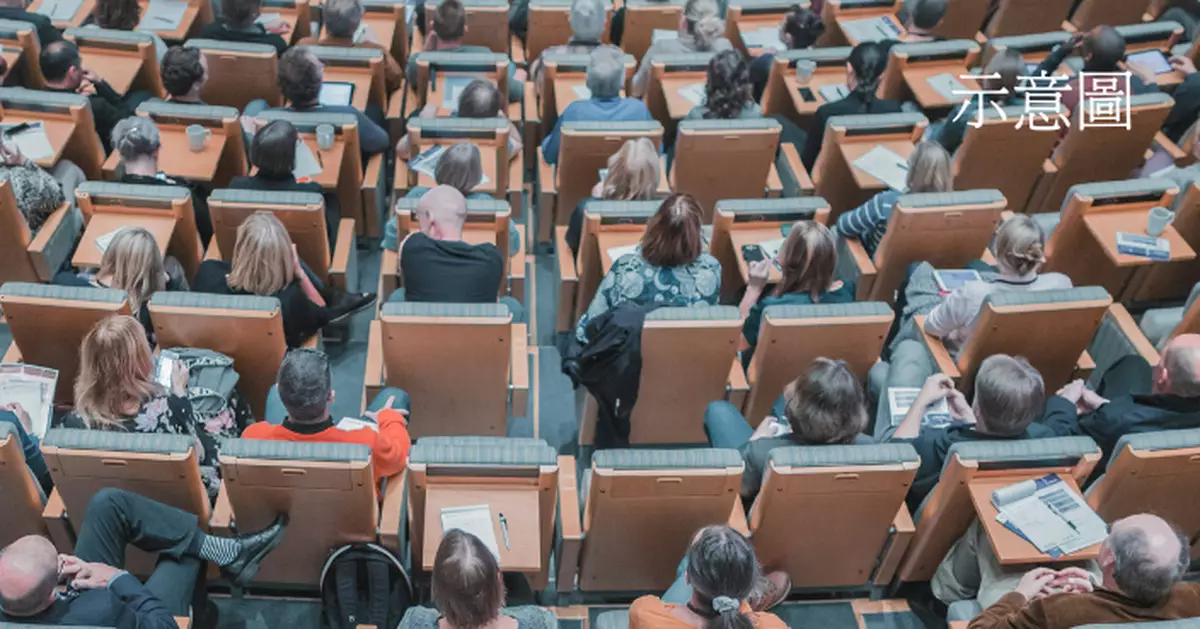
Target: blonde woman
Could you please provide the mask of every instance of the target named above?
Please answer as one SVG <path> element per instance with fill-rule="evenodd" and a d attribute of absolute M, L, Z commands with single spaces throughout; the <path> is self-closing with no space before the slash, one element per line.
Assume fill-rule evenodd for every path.
<path fill-rule="evenodd" d="M 905 194 L 928 193 L 943 193 L 953 191 L 953 174 L 951 157 L 938 142 L 924 141 L 917 145 L 909 157 L 907 166 L 908 174 L 906 191 L 888 190 L 881 192 L 861 206 L 843 214 L 837 219 L 836 232 L 845 238 L 859 238 L 869 255 L 873 255 L 885 233 L 890 215 L 898 199 Z"/>
<path fill-rule="evenodd" d="M 633 80 L 632 93 L 633 98 L 643 98 L 649 83 L 650 67 L 653 59 L 664 54 L 671 54 L 730 50 L 733 45 L 724 37 L 725 23 L 720 16 L 720 10 L 716 0 L 687 0 L 680 18 L 677 38 L 660 40 L 652 44 L 642 59 Z"/>
<path fill-rule="evenodd" d="M 169 390 L 152 380 L 154 361 L 141 324 L 131 316 L 117 315 L 99 321 L 85 336 L 80 351 L 80 369 L 74 385 L 75 407 L 62 421 L 62 427 L 152 433 L 183 434 L 194 438 L 202 478 L 211 498 L 215 498 L 220 485 L 217 444 L 214 434 L 198 426 L 193 406 L 187 397 L 188 371 L 181 363 L 176 363 Z"/>
<path fill-rule="evenodd" d="M 144 328 L 148 340 L 153 347 L 156 343 L 147 303 L 155 292 L 169 289 L 171 279 L 165 269 L 164 259 L 152 234 L 141 227 L 127 227 L 117 232 L 110 242 L 102 257 L 99 270 L 78 273 L 62 272 L 55 276 L 53 283 L 70 286 L 86 286 L 121 289 L 127 293 L 132 313 Z M 176 284 L 175 289 L 185 288 Z"/>
<path fill-rule="evenodd" d="M 275 297 L 279 300 L 286 342 L 289 348 L 298 347 L 332 321 L 334 317 L 303 267 L 286 230 L 276 217 L 269 213 L 257 213 L 245 219 L 238 229 L 236 242 L 230 261 L 209 260 L 202 263 L 196 275 L 194 291 L 232 295 L 254 295 Z"/>
<path fill-rule="evenodd" d="M 580 243 L 585 206 L 589 200 L 609 200 L 624 201 L 645 200 L 653 198 L 657 190 L 660 175 L 659 168 L 660 164 L 658 152 L 653 142 L 646 138 L 626 140 L 619 151 L 608 158 L 606 177 L 593 187 L 590 198 L 583 201 L 575 208 L 570 219 L 566 239 L 573 255 L 577 257 Z"/>

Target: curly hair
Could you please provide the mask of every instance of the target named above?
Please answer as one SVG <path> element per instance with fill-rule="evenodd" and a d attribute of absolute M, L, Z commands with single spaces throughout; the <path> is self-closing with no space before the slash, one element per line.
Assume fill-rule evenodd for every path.
<path fill-rule="evenodd" d="M 174 46 L 169 49 L 160 62 L 160 70 L 164 87 L 169 94 L 176 97 L 186 96 L 205 75 L 205 71 L 200 50 L 178 46 Z"/>
<path fill-rule="evenodd" d="M 707 72 L 706 107 L 705 119 L 737 119 L 746 105 L 752 101 L 752 87 L 749 76 L 749 67 L 741 53 L 734 50 L 726 50 L 714 55 L 709 64 Z"/>
<path fill-rule="evenodd" d="M 134 30 L 140 22 L 141 9 L 137 0 L 100 0 L 97 4 L 95 11 L 95 23 L 102 28 L 118 30 Z"/>

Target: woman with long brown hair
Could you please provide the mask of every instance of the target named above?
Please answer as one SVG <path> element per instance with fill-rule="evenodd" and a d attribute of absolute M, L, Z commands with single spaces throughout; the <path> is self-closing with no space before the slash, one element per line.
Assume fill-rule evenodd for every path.
<path fill-rule="evenodd" d="M 142 15 L 141 7 L 138 0 L 98 0 L 94 10 L 92 23 L 86 26 L 112 30 L 136 31 L 151 36 L 154 43 L 157 58 L 160 62 L 169 48 L 159 35 L 152 31 L 138 30 Z"/>

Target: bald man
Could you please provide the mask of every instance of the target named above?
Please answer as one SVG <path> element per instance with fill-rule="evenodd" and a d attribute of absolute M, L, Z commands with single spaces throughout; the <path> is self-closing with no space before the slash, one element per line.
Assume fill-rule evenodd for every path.
<path fill-rule="evenodd" d="M 1086 435 L 1096 440 L 1105 456 L 1097 466 L 1097 475 L 1102 471 L 1118 440 L 1125 434 L 1200 427 L 1200 334 L 1184 334 L 1176 337 L 1167 344 L 1157 364 L 1152 366 L 1139 354 L 1128 355 L 1118 361 L 1105 372 L 1096 391 L 1089 390 L 1080 379 L 1065 386 L 1047 401 L 1044 422 L 1069 429 L 1065 434 Z"/>
<path fill-rule="evenodd" d="M 1188 542 L 1165 521 L 1155 515 L 1137 514 L 1113 523 L 1108 537 L 1100 548 L 1098 560 L 1102 577 L 1098 581 L 1077 568 L 1062 570 L 1037 568 L 1026 573 L 1020 580 L 1015 589 L 988 607 L 970 623 L 969 629 L 1063 629 L 1101 623 L 1121 623 L 1180 619 L 1200 616 L 1200 583 L 1180 583 L 1189 565 Z"/>
<path fill-rule="evenodd" d="M 490 241 L 473 245 L 463 241 L 463 232 L 467 214 L 466 200 L 460 191 L 448 185 L 440 185 L 431 189 L 419 199 L 415 212 L 420 230 L 408 234 L 398 247 L 398 271 L 403 279 L 404 288 L 399 289 L 388 299 L 392 302 L 496 303 L 505 275 L 505 261 L 499 248 Z M 498 300 L 509 309 L 515 321 L 523 321 L 523 309 L 518 301 L 507 295 Z"/>
<path fill-rule="evenodd" d="M 217 564 L 231 584 L 242 588 L 252 580 L 262 559 L 282 540 L 285 523 L 283 518 L 262 531 L 231 538 L 208 535 L 198 529 L 197 516 L 126 491 L 109 488 L 97 492 L 89 502 L 75 548 L 76 556 L 60 554 L 47 539 L 34 535 L 22 537 L 0 551 L 0 622 L 67 626 L 82 625 L 135 629 L 176 629 L 175 616 L 187 616 L 197 578 L 206 560 Z M 159 554 L 159 563 L 145 585 L 122 569 L 127 545 Z"/>

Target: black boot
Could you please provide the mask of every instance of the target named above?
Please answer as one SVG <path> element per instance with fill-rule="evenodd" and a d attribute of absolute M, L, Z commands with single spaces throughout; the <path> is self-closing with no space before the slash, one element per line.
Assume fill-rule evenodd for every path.
<path fill-rule="evenodd" d="M 375 302 L 377 295 L 373 293 L 360 293 L 350 292 L 337 288 L 332 288 L 327 291 L 330 295 L 326 296 L 326 306 L 331 315 L 331 323 L 339 323 L 350 316 L 367 308 Z"/>
<path fill-rule="evenodd" d="M 287 515 L 280 515 L 272 525 L 255 533 L 240 535 L 235 538 L 240 544 L 241 548 L 238 554 L 230 564 L 221 567 L 222 574 L 227 578 L 233 587 L 244 587 L 252 581 L 262 560 L 279 545 L 283 538 L 287 521 Z"/>

